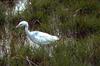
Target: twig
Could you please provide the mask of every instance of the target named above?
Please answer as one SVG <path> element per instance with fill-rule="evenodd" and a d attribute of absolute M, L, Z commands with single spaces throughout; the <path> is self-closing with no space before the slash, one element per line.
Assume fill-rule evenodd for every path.
<path fill-rule="evenodd" d="M 26 56 L 26 60 L 27 60 L 30 66 L 32 66 L 32 64 L 36 66 L 38 66 L 38 65 L 30 60 L 29 60 L 28 56 Z"/>

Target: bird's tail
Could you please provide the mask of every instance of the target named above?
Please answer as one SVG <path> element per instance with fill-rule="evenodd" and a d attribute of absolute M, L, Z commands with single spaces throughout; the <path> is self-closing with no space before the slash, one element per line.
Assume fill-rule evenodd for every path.
<path fill-rule="evenodd" d="M 55 36 L 53 36 L 54 41 L 55 40 L 59 40 L 59 37 Z"/>

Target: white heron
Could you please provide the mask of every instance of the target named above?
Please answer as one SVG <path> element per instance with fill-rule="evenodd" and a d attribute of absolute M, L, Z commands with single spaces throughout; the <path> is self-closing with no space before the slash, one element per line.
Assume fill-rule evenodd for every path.
<path fill-rule="evenodd" d="M 27 36 L 29 37 L 31 41 L 37 44 L 44 45 L 45 44 L 49 44 L 58 40 L 60 39 L 56 36 L 52 35 L 51 35 L 47 33 L 39 31 L 31 31 L 27 28 L 29 28 L 28 22 L 26 21 L 21 21 L 16 27 L 16 28 L 21 27 L 25 27 L 25 31 Z"/>
<path fill-rule="evenodd" d="M 28 22 L 26 21 L 21 21 L 16 27 L 16 28 L 21 27 L 25 27 L 25 30 L 26 34 L 30 40 L 36 44 L 41 45 L 39 46 L 44 45 L 45 46 L 51 43 L 51 45 L 53 41 L 54 42 L 60 39 L 56 36 L 52 35 L 51 35 L 47 33 L 39 31 L 31 31 L 27 28 L 29 28 Z M 51 51 L 49 49 L 50 52 L 49 54 L 51 55 Z M 48 48 L 50 49 L 52 48 Z"/>

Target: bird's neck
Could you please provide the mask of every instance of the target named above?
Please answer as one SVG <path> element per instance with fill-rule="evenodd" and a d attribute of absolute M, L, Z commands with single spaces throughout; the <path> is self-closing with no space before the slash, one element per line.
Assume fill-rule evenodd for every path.
<path fill-rule="evenodd" d="M 29 35 L 30 30 L 29 32 L 28 27 L 29 26 L 26 26 L 25 29 L 26 34 Z"/>

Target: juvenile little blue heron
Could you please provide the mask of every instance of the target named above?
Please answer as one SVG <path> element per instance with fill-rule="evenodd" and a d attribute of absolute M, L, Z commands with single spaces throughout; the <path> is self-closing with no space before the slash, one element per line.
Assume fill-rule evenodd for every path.
<path fill-rule="evenodd" d="M 49 56 L 52 57 L 52 50 L 53 50 L 53 47 L 52 46 L 48 46 L 48 44 L 50 44 L 50 43 L 54 42 L 60 39 L 57 36 L 51 35 L 47 33 L 41 32 L 40 31 L 30 31 L 28 29 L 29 26 L 27 21 L 22 21 L 16 26 L 17 29 L 18 27 L 25 27 L 25 31 L 28 38 L 33 42 L 36 44 L 37 44 L 41 46 L 41 45 L 44 46 L 44 48 L 46 51 L 49 52 Z M 49 47 L 47 48 L 47 47 Z M 47 46 L 47 47 L 46 46 Z"/>
<path fill-rule="evenodd" d="M 21 21 L 16 27 L 16 28 L 21 27 L 25 27 L 25 31 L 27 36 L 29 37 L 31 41 L 37 44 L 44 45 L 49 44 L 58 40 L 60 39 L 56 36 L 52 35 L 51 35 L 47 33 L 38 31 L 32 31 L 28 30 L 29 26 L 27 21 Z"/>

